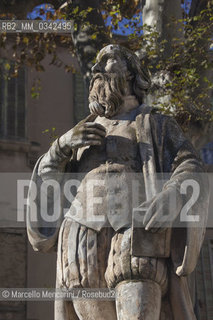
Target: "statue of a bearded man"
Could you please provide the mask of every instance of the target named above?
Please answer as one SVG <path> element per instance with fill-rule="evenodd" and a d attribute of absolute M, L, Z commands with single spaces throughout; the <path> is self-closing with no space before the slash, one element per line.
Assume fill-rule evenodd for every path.
<path fill-rule="evenodd" d="M 28 218 L 28 237 L 35 250 L 46 252 L 57 246 L 57 288 L 115 288 L 116 295 L 115 300 L 104 301 L 92 299 L 75 299 L 71 301 L 55 301 L 55 319 L 120 320 L 190 320 L 196 319 L 187 279 L 194 269 L 196 265 L 204 236 L 208 204 L 208 184 L 204 175 L 202 162 L 176 122 L 172 117 L 163 115 L 156 110 L 143 104 L 143 98 L 150 85 L 150 80 L 140 61 L 134 53 L 127 49 L 118 45 L 108 45 L 101 50 L 92 69 L 93 76 L 90 84 L 89 101 L 90 115 L 54 142 L 48 152 L 39 159 L 33 174 L 31 188 L 34 183 L 39 188 L 44 183 L 54 179 L 62 186 L 67 185 L 66 173 L 76 173 L 75 193 L 65 215 L 61 214 L 60 221 L 47 227 L 33 225 L 30 218 L 31 207 Z M 190 212 L 186 210 L 186 205 L 193 195 L 186 192 L 187 186 L 191 183 L 191 188 L 196 187 L 200 192 L 192 202 Z M 37 203 L 37 213 L 41 220 L 42 215 L 40 201 L 43 194 L 38 191 L 36 198 L 29 200 Z M 50 206 L 53 201 L 51 194 L 48 198 Z"/>

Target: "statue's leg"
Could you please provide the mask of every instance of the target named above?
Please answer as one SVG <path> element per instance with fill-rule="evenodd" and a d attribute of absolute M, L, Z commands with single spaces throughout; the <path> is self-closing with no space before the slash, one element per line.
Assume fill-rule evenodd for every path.
<path fill-rule="evenodd" d="M 54 320 L 78 320 L 78 318 L 75 312 L 72 301 L 69 301 L 61 299 L 56 299 L 54 303 Z M 60 233 L 59 231 L 58 244 L 57 260 L 56 279 L 56 289 L 60 289 L 64 288 L 62 284 L 63 275 L 62 274 L 62 236 L 64 231 L 64 227 L 66 224 L 66 220 L 64 220 L 61 226 Z"/>
<path fill-rule="evenodd" d="M 61 228 L 58 243 L 57 274 L 56 288 L 68 288 L 69 289 L 76 288 L 107 288 L 107 285 L 104 276 L 107 264 L 107 259 L 112 236 L 114 230 L 110 228 L 106 228 L 97 234 L 97 232 L 80 225 L 72 220 L 67 219 Z M 87 299 L 74 299 L 72 302 L 60 300 L 55 300 L 55 320 L 117 320 L 116 314 L 115 301 L 106 301 Z"/>
<path fill-rule="evenodd" d="M 116 286 L 116 300 L 117 320 L 160 320 L 161 300 L 161 290 L 160 285 L 153 281 L 149 280 L 143 281 L 124 281 Z"/>
<path fill-rule="evenodd" d="M 55 300 L 54 311 L 54 320 L 78 320 L 78 318 L 75 312 L 72 301 L 68 301 L 62 300 L 58 299 L 60 300 Z"/>
<path fill-rule="evenodd" d="M 78 320 L 78 318 L 76 314 L 74 309 L 73 302 L 71 301 L 60 299 L 56 299 L 54 303 L 54 320 Z M 61 287 L 61 270 L 59 267 L 57 268 L 56 281 L 56 289 L 62 288 Z M 57 266 L 60 266 L 59 265 L 59 261 L 57 261 Z"/>
<path fill-rule="evenodd" d="M 140 257 L 132 256 L 131 251 L 131 228 L 121 230 L 114 235 L 111 242 L 111 248 L 108 259 L 108 265 L 105 274 L 106 281 L 109 288 L 116 288 L 116 302 L 117 316 L 118 320 L 159 320 L 160 316 L 162 296 L 163 298 L 167 291 L 168 284 L 167 267 L 167 260 L 162 258 L 148 257 Z"/>
<path fill-rule="evenodd" d="M 78 316 L 79 320 L 117 320 L 116 313 L 115 302 L 113 301 L 105 301 L 95 300 L 89 299 L 91 300 L 74 300 L 73 303 L 75 310 L 75 311 Z"/>

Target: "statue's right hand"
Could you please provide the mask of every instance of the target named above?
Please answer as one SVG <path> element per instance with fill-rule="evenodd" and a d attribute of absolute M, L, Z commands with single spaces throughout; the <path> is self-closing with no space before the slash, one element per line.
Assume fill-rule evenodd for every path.
<path fill-rule="evenodd" d="M 72 151 L 73 150 L 84 146 L 97 145 L 97 146 L 102 144 L 104 139 L 106 135 L 106 129 L 100 124 L 93 122 L 86 122 L 84 123 L 80 122 L 80 123 L 59 138 L 59 144 L 61 149 L 63 153 L 69 155 Z"/>

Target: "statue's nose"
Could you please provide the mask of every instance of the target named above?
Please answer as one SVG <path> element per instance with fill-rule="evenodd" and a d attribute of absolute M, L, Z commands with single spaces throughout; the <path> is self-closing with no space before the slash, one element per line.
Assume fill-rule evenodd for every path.
<path fill-rule="evenodd" d="M 101 72 L 101 67 L 99 63 L 96 63 L 91 69 L 92 73 L 96 73 Z"/>

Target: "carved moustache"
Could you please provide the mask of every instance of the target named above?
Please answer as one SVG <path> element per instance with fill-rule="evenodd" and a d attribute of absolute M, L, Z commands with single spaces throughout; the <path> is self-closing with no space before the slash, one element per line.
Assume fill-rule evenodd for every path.
<path fill-rule="evenodd" d="M 123 97 L 124 97 L 125 93 L 126 81 L 126 77 L 122 75 L 113 73 L 96 73 L 93 77 L 90 83 L 89 94 L 89 108 L 91 113 L 97 115 L 101 116 L 105 116 L 106 118 L 110 118 L 118 112 L 124 101 Z"/>

